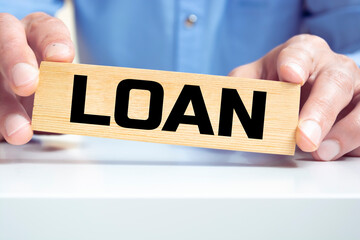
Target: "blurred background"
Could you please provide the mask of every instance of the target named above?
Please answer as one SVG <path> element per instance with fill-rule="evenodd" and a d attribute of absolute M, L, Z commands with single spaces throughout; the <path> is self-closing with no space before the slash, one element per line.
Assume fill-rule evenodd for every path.
<path fill-rule="evenodd" d="M 77 45 L 76 32 L 73 4 L 71 0 L 65 0 L 65 2 L 63 8 L 57 12 L 56 16 L 59 18 L 66 24 L 69 29 L 70 30 L 72 39 L 75 45 Z M 79 63 L 77 50 L 77 46 L 76 49 L 76 53 L 74 61 L 74 63 Z"/>

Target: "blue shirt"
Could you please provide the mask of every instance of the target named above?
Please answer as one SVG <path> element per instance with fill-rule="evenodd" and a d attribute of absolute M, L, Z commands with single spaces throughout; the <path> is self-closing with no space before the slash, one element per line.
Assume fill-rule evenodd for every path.
<path fill-rule="evenodd" d="M 360 0 L 177 0 L 73 0 L 74 4 L 77 27 L 79 58 L 82 63 L 87 63 L 119 66 L 225 75 L 235 67 L 255 60 L 261 57 L 273 48 L 299 33 L 309 33 L 321 36 L 326 40 L 334 51 L 341 53 L 354 53 L 360 49 Z M 52 15 L 64 4 L 61 0 L 0 0 L 0 11 L 12 13 L 20 19 L 32 12 L 43 11 Z"/>

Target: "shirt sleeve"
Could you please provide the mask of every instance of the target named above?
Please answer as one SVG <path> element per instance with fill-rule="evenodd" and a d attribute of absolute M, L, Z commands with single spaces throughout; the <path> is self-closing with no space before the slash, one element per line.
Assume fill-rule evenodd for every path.
<path fill-rule="evenodd" d="M 305 0 L 304 7 L 305 10 L 302 27 L 302 32 L 317 35 L 325 39 L 329 44 L 333 51 L 351 56 L 357 58 L 357 62 L 359 65 L 359 61 L 358 57 L 360 48 L 360 0 Z"/>
<path fill-rule="evenodd" d="M 0 0 L 0 12 L 4 12 L 9 13 L 15 16 L 19 19 L 23 18 L 27 15 L 34 12 L 44 12 L 50 15 L 54 16 L 54 15 L 58 9 L 60 9 L 63 5 L 64 0 Z"/>

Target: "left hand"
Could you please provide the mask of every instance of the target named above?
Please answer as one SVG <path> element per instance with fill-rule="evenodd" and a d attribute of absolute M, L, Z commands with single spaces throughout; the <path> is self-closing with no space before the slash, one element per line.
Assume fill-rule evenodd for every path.
<path fill-rule="evenodd" d="M 346 154 L 353 156 L 360 156 L 360 70 L 354 61 L 347 57 L 333 52 L 325 41 L 320 37 L 304 34 L 293 37 L 283 44 L 275 48 L 263 57 L 255 62 L 235 68 L 229 75 L 230 76 L 276 80 L 299 84 L 303 85 L 301 93 L 301 108 L 296 135 L 296 142 L 300 149 L 306 152 L 312 152 L 312 156 L 318 160 L 335 160 Z"/>

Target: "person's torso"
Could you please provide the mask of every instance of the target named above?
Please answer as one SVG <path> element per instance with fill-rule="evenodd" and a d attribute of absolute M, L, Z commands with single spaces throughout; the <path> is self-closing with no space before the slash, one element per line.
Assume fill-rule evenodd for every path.
<path fill-rule="evenodd" d="M 302 12 L 302 0 L 296 0 L 136 0 L 119 0 L 115 1 L 105 0 L 98 1 L 74 0 L 76 16 L 80 57 L 81 62 L 88 63 L 132 67 L 190 72 L 225 75 L 234 67 L 256 60 L 277 45 L 282 43 L 300 31 L 300 24 Z"/>

